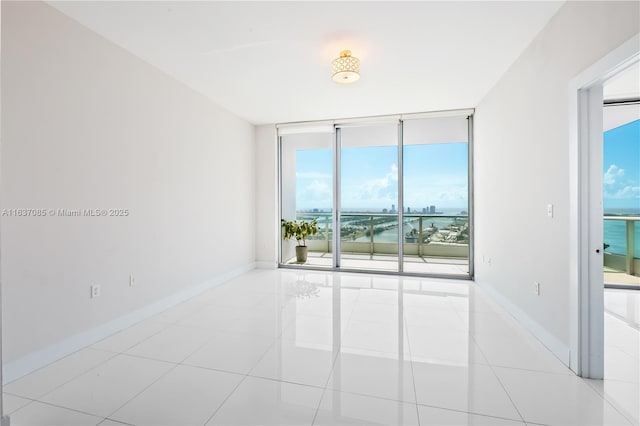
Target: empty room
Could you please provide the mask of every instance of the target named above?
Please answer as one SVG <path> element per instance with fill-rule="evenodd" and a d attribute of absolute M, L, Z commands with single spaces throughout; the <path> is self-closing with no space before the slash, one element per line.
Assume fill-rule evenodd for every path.
<path fill-rule="evenodd" d="M 352 425 L 640 425 L 640 1 L 2 1 L 0 11 L 0 263 L 1 425 Z"/>

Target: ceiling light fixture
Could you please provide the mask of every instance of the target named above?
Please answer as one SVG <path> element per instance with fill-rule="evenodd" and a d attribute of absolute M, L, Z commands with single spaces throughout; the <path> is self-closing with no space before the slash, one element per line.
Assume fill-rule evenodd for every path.
<path fill-rule="evenodd" d="M 333 73 L 332 78 L 334 82 L 344 84 L 356 82 L 360 77 L 359 73 L 360 71 L 360 62 L 358 58 L 351 56 L 351 50 L 344 50 L 340 52 L 340 57 L 335 59 L 332 63 Z"/>

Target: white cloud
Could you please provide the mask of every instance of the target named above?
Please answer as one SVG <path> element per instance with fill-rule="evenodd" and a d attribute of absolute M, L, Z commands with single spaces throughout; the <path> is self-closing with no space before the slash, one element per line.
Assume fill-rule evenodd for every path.
<path fill-rule="evenodd" d="M 627 186 L 614 192 L 605 192 L 604 197 L 610 199 L 629 199 L 640 198 L 640 186 Z"/>
<path fill-rule="evenodd" d="M 387 177 L 395 181 L 399 180 L 398 179 L 398 169 L 396 164 L 392 164 L 391 167 L 391 172 L 387 174 Z"/>
<path fill-rule="evenodd" d="M 357 198 L 361 200 L 391 202 L 397 198 L 397 188 L 398 172 L 397 165 L 392 164 L 390 170 L 384 177 L 375 179 L 370 179 L 364 182 L 358 189 L 356 193 Z"/>
<path fill-rule="evenodd" d="M 331 190 L 329 186 L 326 182 L 322 182 L 318 180 L 314 180 L 301 191 L 305 199 L 311 199 L 316 200 L 323 199 L 331 197 Z"/>
<path fill-rule="evenodd" d="M 606 185 L 612 185 L 616 183 L 616 179 L 624 176 L 624 169 L 622 169 L 618 168 L 615 164 L 611 164 L 605 174 L 604 173 L 603 183 Z"/>
<path fill-rule="evenodd" d="M 421 208 L 430 205 L 436 205 L 438 208 L 443 207 L 447 208 L 452 207 L 461 208 L 468 204 L 468 185 L 466 175 L 439 175 L 424 176 L 407 180 L 404 186 L 404 196 L 405 206 L 409 206 L 413 208 Z"/>
<path fill-rule="evenodd" d="M 318 181 L 319 180 L 315 180 L 305 188 L 305 192 L 329 192 L 329 186 L 327 183 Z"/>

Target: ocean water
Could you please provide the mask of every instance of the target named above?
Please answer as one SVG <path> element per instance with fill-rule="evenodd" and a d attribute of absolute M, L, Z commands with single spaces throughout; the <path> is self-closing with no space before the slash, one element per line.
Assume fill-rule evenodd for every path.
<path fill-rule="evenodd" d="M 627 250 L 626 243 L 626 222 L 619 220 L 605 220 L 603 228 L 604 238 L 604 243 L 610 245 L 605 251 L 609 253 L 625 255 Z M 640 258 L 640 221 L 635 221 L 635 253 L 633 257 Z"/>

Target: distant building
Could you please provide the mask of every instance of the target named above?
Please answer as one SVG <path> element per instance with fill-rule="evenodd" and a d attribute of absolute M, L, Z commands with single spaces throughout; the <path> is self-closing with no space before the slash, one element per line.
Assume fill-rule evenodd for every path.
<path fill-rule="evenodd" d="M 383 208 L 382 212 L 384 213 L 388 213 L 388 209 L 387 208 Z"/>
<path fill-rule="evenodd" d="M 427 208 L 423 208 L 422 211 L 423 215 L 425 213 L 427 213 Z"/>
<path fill-rule="evenodd" d="M 392 204 L 391 209 L 391 213 L 396 213 L 396 209 L 395 204 Z"/>
<path fill-rule="evenodd" d="M 411 213 L 411 208 L 409 207 L 407 207 L 407 213 Z"/>
<path fill-rule="evenodd" d="M 431 205 L 429 208 L 429 213 L 434 214 L 436 213 L 436 207 L 435 205 Z"/>

